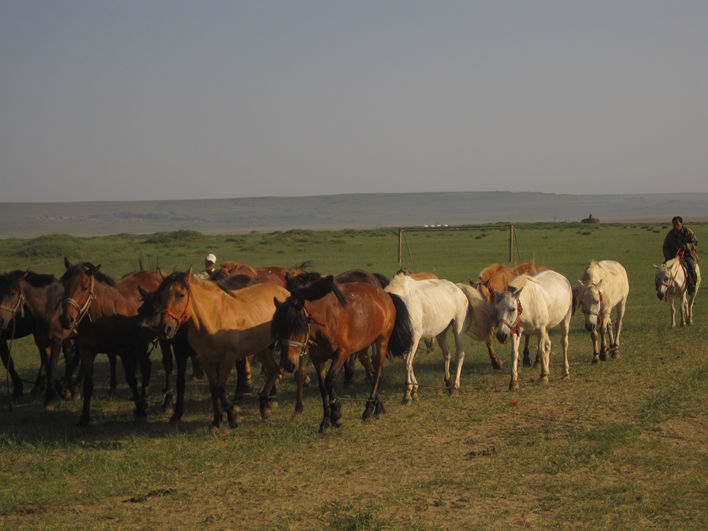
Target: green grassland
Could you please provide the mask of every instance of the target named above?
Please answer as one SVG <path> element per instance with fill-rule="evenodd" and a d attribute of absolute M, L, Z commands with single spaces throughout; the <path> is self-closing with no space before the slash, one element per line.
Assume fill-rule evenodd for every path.
<path fill-rule="evenodd" d="M 109 398 L 106 356 L 99 355 L 91 428 L 77 428 L 80 402 L 60 402 L 54 412 L 43 411 L 41 398 L 26 395 L 9 409 L 6 384 L 0 385 L 0 528 L 57 528 L 420 529 L 641 529 L 705 529 L 708 525 L 707 453 L 708 427 L 706 422 L 708 331 L 704 293 L 698 292 L 694 327 L 670 329 L 670 307 L 655 298 L 653 264 L 661 262 L 661 245 L 669 223 L 600 224 L 538 223 L 516 225 L 515 261 L 536 261 L 577 281 L 592 258 L 617 260 L 627 268 L 631 285 L 620 358 L 591 365 L 592 347 L 580 313 L 573 317 L 570 340 L 570 379 L 561 379 L 560 344 L 554 331 L 549 385 L 538 385 L 538 369 L 521 368 L 519 391 L 507 392 L 509 345 L 496 347 L 506 366 L 502 372 L 491 369 L 484 345 L 467 339 L 461 390 L 451 395 L 444 390 L 440 351 L 419 350 L 415 370 L 421 384 L 420 401 L 408 406 L 401 405 L 405 376 L 401 359 L 387 360 L 382 388 L 387 414 L 367 424 L 360 420 L 368 390 L 360 366 L 352 386 L 339 385 L 343 403 L 343 426 L 320 436 L 321 402 L 316 384 L 305 389 L 305 411 L 300 419 L 292 418 L 295 388 L 291 378 L 283 380 L 272 419 L 261 421 L 256 396 L 247 397 L 241 405 L 244 421 L 238 428 L 208 433 L 211 406 L 205 381 L 188 381 L 185 416 L 181 424 L 171 424 L 160 406 L 161 368 L 155 354 L 148 421 L 135 422 L 128 390 L 120 376 L 118 396 Z M 192 231 L 79 238 L 66 235 L 0 240 L 0 270 L 26 269 L 61 275 L 64 255 L 73 261 L 90 261 L 115 278 L 142 266 L 170 271 L 201 267 L 204 254 L 257 266 L 311 263 L 311 269 L 330 274 L 358 267 L 391 276 L 402 266 L 464 283 L 490 263 L 508 261 L 509 231 L 505 223 L 440 230 L 404 230 L 401 265 L 397 260 L 397 229 L 317 231 L 303 230 L 237 235 L 206 235 Z M 40 363 L 31 339 L 13 341 L 12 354 L 24 380 L 32 380 Z M 708 232 L 708 223 L 690 223 L 700 242 Z"/>

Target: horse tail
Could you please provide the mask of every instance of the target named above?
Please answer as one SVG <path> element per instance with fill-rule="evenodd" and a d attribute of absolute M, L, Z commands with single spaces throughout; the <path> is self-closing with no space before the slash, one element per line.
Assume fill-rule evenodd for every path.
<path fill-rule="evenodd" d="M 385 276 L 379 273 L 373 273 L 374 277 L 375 276 L 379 283 L 381 288 L 383 289 L 384 288 L 389 284 L 390 280 Z"/>
<path fill-rule="evenodd" d="M 571 288 L 572 296 L 571 316 L 573 316 L 576 310 L 580 293 L 581 288 L 580 286 L 576 286 Z"/>
<path fill-rule="evenodd" d="M 397 295 L 389 293 L 396 310 L 396 315 L 394 327 L 388 345 L 388 351 L 394 356 L 401 357 L 410 350 L 413 344 L 413 335 L 410 315 L 407 307 L 404 301 Z"/>
<path fill-rule="evenodd" d="M 336 283 L 333 276 L 330 275 L 313 282 L 309 285 L 295 290 L 292 292 L 295 297 L 303 300 L 307 300 L 311 301 L 319 299 L 332 292 L 333 292 L 342 306 L 346 306 L 346 300 Z"/>

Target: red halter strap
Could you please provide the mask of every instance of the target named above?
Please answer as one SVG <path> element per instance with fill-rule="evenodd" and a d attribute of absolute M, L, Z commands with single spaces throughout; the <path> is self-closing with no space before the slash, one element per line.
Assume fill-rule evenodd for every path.
<path fill-rule="evenodd" d="M 520 335 L 520 319 L 523 309 L 520 299 L 517 298 L 517 315 L 516 319 L 513 324 L 510 324 L 506 321 L 502 319 L 502 322 L 507 325 L 510 329 L 510 333 L 513 337 L 513 335 Z"/>
<path fill-rule="evenodd" d="M 177 328 L 178 328 L 190 319 L 191 315 L 190 311 L 189 311 L 191 299 L 191 290 L 187 292 L 187 301 L 184 310 L 180 316 L 177 315 L 167 308 L 163 309 L 160 313 L 168 315 L 177 321 Z"/>

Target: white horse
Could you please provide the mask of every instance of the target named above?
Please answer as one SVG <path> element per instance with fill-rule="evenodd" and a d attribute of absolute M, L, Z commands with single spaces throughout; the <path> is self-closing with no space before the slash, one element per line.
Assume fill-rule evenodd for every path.
<path fill-rule="evenodd" d="M 625 269 L 619 262 L 608 260 L 596 261 L 592 260 L 578 284 L 576 292 L 577 300 L 581 305 L 585 318 L 585 326 L 591 335 L 593 346 L 593 363 L 597 363 L 599 359 L 605 361 L 609 350 L 613 358 L 619 356 L 620 337 L 625 309 L 629 291 L 629 280 Z M 613 334 L 611 314 L 613 308 L 617 308 L 616 313 L 616 333 Z M 610 341 L 606 342 L 606 332 L 609 336 Z M 598 329 L 600 338 L 598 343 Z"/>
<path fill-rule="evenodd" d="M 512 341 L 510 390 L 518 388 L 518 379 L 517 366 L 521 334 L 535 334 L 538 339 L 538 352 L 541 358 L 541 369 L 540 382 L 548 382 L 551 343 L 549 329 L 561 324 L 561 342 L 564 358 L 564 377 L 569 376 L 568 347 L 568 338 L 573 306 L 572 289 L 570 283 L 563 275 L 551 270 L 547 270 L 532 276 L 525 274 L 519 276 L 509 285 L 509 289 L 503 293 L 498 293 L 496 308 L 498 318 L 497 339 L 503 344 L 511 335 Z"/>
<path fill-rule="evenodd" d="M 671 302 L 672 318 L 672 328 L 676 326 L 676 310 L 674 304 L 675 299 L 680 297 L 681 301 L 681 325 L 685 326 L 693 324 L 693 307 L 695 299 L 700 283 L 700 268 L 696 263 L 696 272 L 697 280 L 694 292 L 689 294 L 687 290 L 686 273 L 685 267 L 680 261 L 678 256 L 667 261 L 660 265 L 655 265 L 656 271 L 655 280 L 657 293 L 657 297 L 661 300 L 667 300 Z"/>
<path fill-rule="evenodd" d="M 453 283 L 444 279 L 435 279 L 415 280 L 402 273 L 397 273 L 385 289 L 389 293 L 397 295 L 403 300 L 409 311 L 413 333 L 413 342 L 410 350 L 404 354 L 407 374 L 406 389 L 403 399 L 404 404 L 418 397 L 418 386 L 413 369 L 413 363 L 420 340 L 435 337 L 442 351 L 445 365 L 445 385 L 449 388 L 459 389 L 461 372 L 464 359 L 464 333 L 468 325 L 468 303 L 465 294 Z M 447 328 L 452 328 L 455 337 L 457 367 L 454 383 L 452 382 L 450 372 L 450 353 L 446 339 Z"/>

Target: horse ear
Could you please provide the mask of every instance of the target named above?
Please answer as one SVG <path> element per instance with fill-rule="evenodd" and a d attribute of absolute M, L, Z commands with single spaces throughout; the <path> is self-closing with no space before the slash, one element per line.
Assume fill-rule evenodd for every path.
<path fill-rule="evenodd" d="M 193 266 L 192 268 L 191 264 L 186 274 L 187 278 L 187 283 L 190 284 L 193 274 Z"/>
<path fill-rule="evenodd" d="M 495 298 L 498 299 L 502 296 L 502 293 L 495 289 L 493 289 L 494 295 L 495 293 Z"/>
<path fill-rule="evenodd" d="M 603 279 L 600 279 L 600 281 L 598 281 L 595 285 L 596 288 L 599 289 L 603 282 Z"/>
<path fill-rule="evenodd" d="M 28 269 L 27 271 L 25 271 L 22 275 L 22 279 L 26 279 L 28 276 L 30 272 Z"/>
<path fill-rule="evenodd" d="M 71 268 L 73 265 L 68 259 L 67 257 L 64 257 L 64 263 L 65 267 L 67 270 Z"/>
<path fill-rule="evenodd" d="M 90 276 L 94 276 L 98 271 L 100 267 L 100 263 L 98 266 L 94 266 L 90 267 L 86 270 L 86 273 Z"/>
<path fill-rule="evenodd" d="M 523 286 L 517 289 L 513 292 L 513 297 L 518 298 L 520 295 L 524 288 Z"/>
<path fill-rule="evenodd" d="M 142 287 L 140 286 L 138 286 L 139 293 L 140 293 L 142 298 L 145 300 L 149 298 L 150 294 L 150 292 L 149 292 Z"/>
<path fill-rule="evenodd" d="M 163 280 L 167 278 L 169 275 L 164 272 L 161 268 L 158 268 L 158 272 L 161 277 Z"/>

